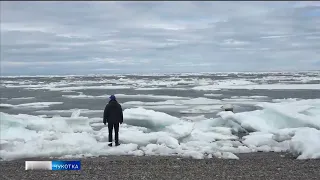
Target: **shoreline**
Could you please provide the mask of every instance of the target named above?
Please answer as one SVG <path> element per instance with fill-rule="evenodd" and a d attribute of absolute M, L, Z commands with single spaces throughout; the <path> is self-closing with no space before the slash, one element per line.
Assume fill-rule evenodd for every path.
<path fill-rule="evenodd" d="M 60 161 L 69 160 L 82 160 L 98 158 L 107 159 L 120 159 L 128 157 L 129 158 L 150 158 L 154 157 L 161 158 L 171 158 L 184 159 L 205 160 L 215 159 L 228 160 L 236 160 L 240 161 L 244 159 L 262 155 L 275 154 L 276 154 L 283 158 L 289 158 L 295 160 L 300 160 L 290 152 L 276 152 L 272 151 L 268 152 L 264 152 L 256 151 L 258 152 L 240 153 L 233 153 L 233 154 L 240 158 L 239 159 L 225 158 L 220 158 L 213 156 L 210 158 L 197 159 L 190 156 L 190 157 L 186 156 L 170 155 L 145 155 L 141 156 L 129 155 L 110 155 L 90 156 L 77 157 L 53 156 L 47 156 L 29 157 L 19 158 L 10 160 L 6 160 L 0 159 L 0 164 L 2 163 L 16 161 L 35 161 L 40 160 L 38 161 L 43 161 L 62 160 Z M 315 160 L 313 159 L 301 159 L 304 160 Z"/>
<path fill-rule="evenodd" d="M 217 158 L 205 159 L 196 159 L 173 156 L 107 156 L 79 158 L 72 158 L 76 160 L 81 160 L 81 171 L 25 171 L 24 160 L 54 160 L 51 158 L 27 158 L 16 160 L 0 162 L 0 166 L 2 179 L 8 180 L 15 179 L 68 179 L 143 179 L 219 179 L 250 179 L 254 180 L 259 179 L 288 179 L 292 180 L 299 179 L 320 179 L 320 159 L 299 160 L 287 153 L 275 153 L 271 152 L 267 153 L 262 152 L 250 153 L 237 154 L 240 160 L 230 159 L 221 159 Z M 55 159 L 58 160 L 70 160 L 71 158 Z"/>

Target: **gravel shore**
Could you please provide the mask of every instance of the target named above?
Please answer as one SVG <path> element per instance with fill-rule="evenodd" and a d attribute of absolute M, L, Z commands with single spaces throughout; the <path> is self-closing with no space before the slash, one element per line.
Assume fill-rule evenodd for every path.
<path fill-rule="evenodd" d="M 217 179 L 228 179 L 255 180 L 259 179 L 274 180 L 284 179 L 295 180 L 301 179 L 305 180 L 320 179 L 320 159 L 312 160 L 298 160 L 286 153 L 251 153 L 249 154 L 238 154 L 239 160 L 216 159 L 216 158 L 199 160 L 188 158 L 171 157 L 149 156 L 140 157 L 126 156 L 115 156 L 88 158 L 81 159 L 81 171 L 25 171 L 25 160 L 49 160 L 45 158 L 37 158 L 9 161 L 4 161 L 0 162 L 1 179 L 6 180 L 22 180 L 26 179 L 39 180 L 51 180 L 72 179 L 99 180 L 103 179 L 122 180 L 131 179 L 135 180 L 142 179 L 149 179 L 153 180 L 164 179 L 177 179 L 182 180 L 195 179 L 193 180 L 204 179 L 208 180 Z"/>

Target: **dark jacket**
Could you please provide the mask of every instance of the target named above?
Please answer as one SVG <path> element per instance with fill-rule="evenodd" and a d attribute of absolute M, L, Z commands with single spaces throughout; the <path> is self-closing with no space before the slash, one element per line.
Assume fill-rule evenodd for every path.
<path fill-rule="evenodd" d="M 122 123 L 123 121 L 123 111 L 121 105 L 115 100 L 110 100 L 108 104 L 106 106 L 104 111 L 103 122 L 105 125 L 106 121 L 108 123 L 114 123 L 114 124 L 118 123 Z"/>

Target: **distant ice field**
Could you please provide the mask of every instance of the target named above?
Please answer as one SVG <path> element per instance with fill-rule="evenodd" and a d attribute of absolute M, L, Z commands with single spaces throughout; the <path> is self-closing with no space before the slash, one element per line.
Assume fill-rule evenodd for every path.
<path fill-rule="evenodd" d="M 261 151 L 266 152 L 291 152 L 299 159 L 320 158 L 320 71 L 295 73 L 221 73 L 149 75 L 102 75 L 80 76 L 37 76 L 1 77 L 1 97 L 0 101 L 1 135 L 0 159 L 9 160 L 21 158 L 45 156 L 50 157 L 74 157 L 108 155 L 134 155 L 138 156 L 151 155 L 191 157 L 200 159 L 216 157 L 238 159 L 237 154 Z M 108 132 L 107 127 L 102 124 L 102 116 L 103 110 L 111 94 L 115 94 L 124 109 L 125 120 L 120 129 L 120 140 L 122 145 L 111 148 L 107 146 Z M 231 103 L 234 107 L 234 112 L 223 112 L 221 106 Z"/>

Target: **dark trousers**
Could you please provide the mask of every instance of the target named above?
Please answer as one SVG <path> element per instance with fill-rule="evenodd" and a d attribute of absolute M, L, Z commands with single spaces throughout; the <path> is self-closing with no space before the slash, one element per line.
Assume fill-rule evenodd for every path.
<path fill-rule="evenodd" d="M 112 141 L 113 127 L 115 131 L 115 143 L 118 144 L 119 144 L 119 134 L 118 136 L 119 132 L 119 123 L 108 123 L 109 136 L 109 140 L 110 144 Z"/>

